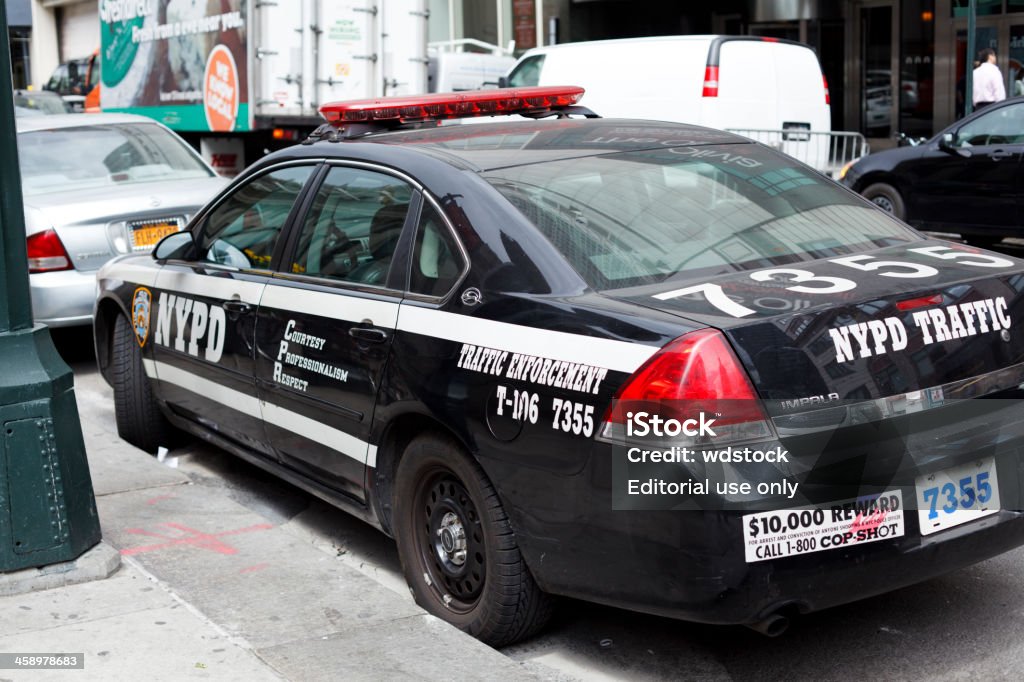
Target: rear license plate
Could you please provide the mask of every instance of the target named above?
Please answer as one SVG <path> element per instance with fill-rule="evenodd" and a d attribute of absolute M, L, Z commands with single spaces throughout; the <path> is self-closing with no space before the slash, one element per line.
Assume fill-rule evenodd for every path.
<path fill-rule="evenodd" d="M 916 478 L 915 484 L 921 535 L 927 535 L 963 524 L 996 513 L 1000 506 L 995 459 L 990 457 Z"/>
<path fill-rule="evenodd" d="M 129 226 L 134 250 L 149 250 L 167 235 L 180 231 L 182 224 L 180 219 L 174 218 L 132 222 Z"/>

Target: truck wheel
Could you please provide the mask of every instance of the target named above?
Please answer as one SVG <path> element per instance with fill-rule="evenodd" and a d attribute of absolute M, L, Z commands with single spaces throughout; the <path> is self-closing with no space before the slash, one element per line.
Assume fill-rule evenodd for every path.
<path fill-rule="evenodd" d="M 538 588 L 521 555 L 501 503 L 481 468 L 450 439 L 431 434 L 418 437 L 408 446 L 398 466 L 394 491 L 394 530 L 404 574 L 417 603 L 425 610 L 492 646 L 503 646 L 530 636 L 543 627 L 551 615 L 551 598 Z"/>
<path fill-rule="evenodd" d="M 897 189 L 886 183 L 876 183 L 869 186 L 862 191 L 862 195 L 867 199 L 895 217 L 901 220 L 905 220 L 905 204 L 902 197 Z"/>
<path fill-rule="evenodd" d="M 115 402 L 115 413 L 118 436 L 149 453 L 155 453 L 160 446 L 171 447 L 177 439 L 177 432 L 162 413 L 153 395 L 151 385 L 142 365 L 142 354 L 129 320 L 123 315 L 118 315 L 114 325 L 112 349 L 111 373 Z"/>

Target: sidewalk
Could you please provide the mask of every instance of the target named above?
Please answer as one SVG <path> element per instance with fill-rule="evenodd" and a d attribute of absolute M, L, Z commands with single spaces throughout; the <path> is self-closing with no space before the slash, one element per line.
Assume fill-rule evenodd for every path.
<path fill-rule="evenodd" d="M 517 663 L 426 613 L 405 598 L 231 499 L 226 491 L 193 485 L 188 476 L 120 440 L 116 435 L 111 397 L 96 391 L 76 391 L 104 539 L 121 553 L 122 567 L 109 579 L 0 598 L 0 653 L 84 653 L 85 671 L 0 670 L 0 680 L 150 680 L 211 679 L 221 680 L 432 679 L 551 679 L 556 675 L 540 666 Z"/>

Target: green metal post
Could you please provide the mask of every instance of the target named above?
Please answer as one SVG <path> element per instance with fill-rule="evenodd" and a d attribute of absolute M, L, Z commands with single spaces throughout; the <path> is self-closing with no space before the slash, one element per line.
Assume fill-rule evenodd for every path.
<path fill-rule="evenodd" d="M 976 53 L 976 0 L 969 0 L 968 7 L 967 40 L 965 66 L 966 71 L 964 99 L 965 99 L 965 116 L 970 115 L 973 111 L 973 64 Z"/>
<path fill-rule="evenodd" d="M 74 393 L 72 372 L 55 350 L 47 327 L 33 324 L 27 263 L 26 235 L 16 140 L 11 62 L 6 3 L 0 2 L 0 197 L 0 573 L 73 560 L 100 541 L 100 528 Z"/>

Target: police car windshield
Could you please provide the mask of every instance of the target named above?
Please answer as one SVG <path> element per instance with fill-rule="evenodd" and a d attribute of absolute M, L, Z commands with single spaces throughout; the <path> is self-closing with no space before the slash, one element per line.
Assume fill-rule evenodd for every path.
<path fill-rule="evenodd" d="M 917 239 L 916 234 L 820 175 L 774 152 L 747 143 L 636 151 L 497 169 L 483 176 L 549 239 L 592 288 L 606 290 L 661 282 L 679 275 L 715 274 L 835 256 Z"/>
<path fill-rule="evenodd" d="M 18 134 L 18 153 L 24 194 L 29 196 L 124 184 L 209 177 L 213 175 L 188 149 L 180 139 L 159 126 L 145 123 L 93 125 L 28 132 Z"/>

